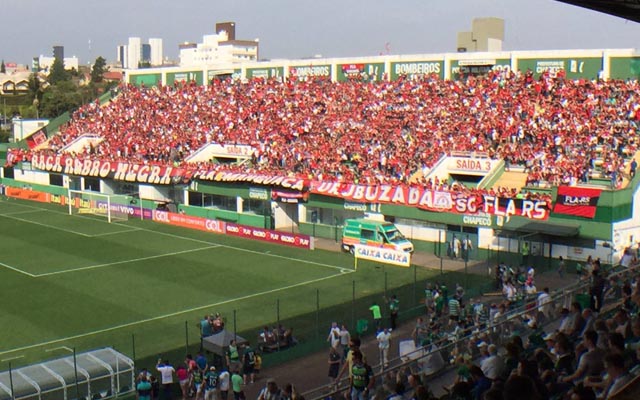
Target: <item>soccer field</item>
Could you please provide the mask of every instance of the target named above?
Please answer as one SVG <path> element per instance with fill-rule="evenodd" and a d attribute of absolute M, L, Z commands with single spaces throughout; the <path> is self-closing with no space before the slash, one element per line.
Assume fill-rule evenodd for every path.
<path fill-rule="evenodd" d="M 164 354 L 199 342 L 198 322 L 204 314 L 219 312 L 226 318 L 227 328 L 233 330 L 235 310 L 237 331 L 255 341 L 259 327 L 304 316 L 294 332 L 303 340 L 313 340 L 334 318 L 348 322 L 349 316 L 368 317 L 366 306 L 336 315 L 339 304 L 355 304 L 353 294 L 358 298 L 427 279 L 435 274 L 432 270 L 386 267 L 362 261 L 357 272 L 353 270 L 353 258 L 347 254 L 319 250 L 309 251 L 190 230 L 139 220 L 112 223 L 95 216 L 68 215 L 65 207 L 10 199 L 0 201 L 0 288 L 3 300 L 0 306 L 0 361 L 21 365 L 61 356 L 75 347 L 78 352 L 108 345 L 138 359 Z M 409 305 L 409 293 L 400 293 L 405 305 Z"/>

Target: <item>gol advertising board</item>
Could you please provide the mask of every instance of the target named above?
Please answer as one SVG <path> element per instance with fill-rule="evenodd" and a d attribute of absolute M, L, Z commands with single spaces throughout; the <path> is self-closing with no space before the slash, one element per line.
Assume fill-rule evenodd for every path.
<path fill-rule="evenodd" d="M 162 83 L 162 77 L 160 73 L 154 73 L 152 74 L 133 74 L 129 75 L 128 79 L 130 84 L 137 86 L 143 85 L 147 87 L 157 86 L 158 84 Z"/>
<path fill-rule="evenodd" d="M 208 232 L 218 233 L 221 234 L 225 233 L 225 222 L 223 221 L 209 219 L 195 216 L 190 216 L 166 211 L 154 210 L 152 216 L 153 221 L 170 225 L 176 226 Z"/>
<path fill-rule="evenodd" d="M 245 226 L 232 223 L 226 223 L 226 233 L 230 235 L 273 243 L 312 250 L 314 249 L 314 243 L 311 237 L 307 235 L 275 231 L 261 228 Z"/>
<path fill-rule="evenodd" d="M 354 247 L 354 254 L 357 259 L 363 259 L 404 267 L 410 267 L 411 261 L 411 254 L 407 252 L 381 247 L 371 246 L 356 244 Z"/>
<path fill-rule="evenodd" d="M 412 78 L 435 74 L 442 80 L 444 76 L 444 62 L 440 60 L 425 60 L 423 61 L 405 61 L 391 62 L 391 67 L 390 76 L 392 80 L 395 80 L 402 76 L 406 76 Z"/>
<path fill-rule="evenodd" d="M 309 78 L 314 78 L 318 77 L 331 79 L 332 70 L 332 65 L 328 64 L 324 64 L 320 65 L 298 65 L 289 67 L 289 78 L 296 78 L 302 80 Z"/>
<path fill-rule="evenodd" d="M 620 79 L 624 80 L 635 79 L 640 79 L 640 57 L 610 57 L 610 67 L 609 78 L 614 79 Z"/>
<path fill-rule="evenodd" d="M 246 79 L 261 78 L 267 78 L 284 77 L 284 67 L 274 67 L 252 68 L 246 68 Z"/>
<path fill-rule="evenodd" d="M 382 80 L 385 71 L 385 67 L 384 63 L 352 63 L 348 64 L 337 64 L 337 81 L 345 81 L 349 79 L 357 79 L 378 81 Z"/>
<path fill-rule="evenodd" d="M 462 76 L 477 75 L 484 75 L 493 70 L 508 71 L 511 69 L 511 60 L 507 58 L 497 59 L 471 59 L 467 60 L 463 59 L 457 60 L 451 60 L 450 67 L 450 79 L 458 79 Z"/>
<path fill-rule="evenodd" d="M 203 85 L 203 71 L 185 71 L 183 72 L 171 72 L 167 73 L 167 85 L 171 86 L 175 83 L 180 82 L 184 82 L 186 83 L 194 81 L 199 85 Z"/>
<path fill-rule="evenodd" d="M 535 78 L 548 71 L 551 76 L 555 76 L 560 70 L 564 70 L 568 79 L 578 79 L 582 78 L 589 79 L 597 79 L 602 68 L 602 58 L 594 57 L 589 58 L 585 57 L 565 58 L 542 58 L 528 59 L 526 58 L 518 59 L 518 70 L 524 73 L 529 70 L 533 72 Z"/>

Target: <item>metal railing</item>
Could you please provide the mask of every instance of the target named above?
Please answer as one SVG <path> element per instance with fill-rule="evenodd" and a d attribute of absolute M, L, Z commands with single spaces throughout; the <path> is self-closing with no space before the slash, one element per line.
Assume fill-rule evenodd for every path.
<path fill-rule="evenodd" d="M 556 313 L 553 318 L 548 318 L 543 324 L 532 327 L 527 324 L 525 317 L 538 310 L 537 297 L 533 297 L 506 314 L 504 320 L 491 324 L 482 329 L 475 328 L 466 331 L 463 336 L 454 339 L 450 334 L 430 345 L 430 349 L 418 348 L 412 353 L 404 354 L 389 360 L 389 367 L 384 369 L 381 363 L 372 365 L 373 371 L 378 371 L 375 376 L 377 386 L 384 382 L 384 376 L 390 373 L 396 374 L 400 369 L 409 368 L 423 373 L 426 362 L 437 356 L 442 357 L 442 367 L 437 371 L 426 376 L 427 379 L 434 378 L 449 370 L 452 366 L 449 360 L 449 355 L 453 353 L 453 349 L 460 349 L 465 348 L 476 339 L 490 337 L 492 343 L 500 346 L 505 344 L 512 338 L 512 334 L 518 329 L 519 337 L 528 338 L 531 334 L 542 332 L 559 320 L 560 314 Z M 571 303 L 576 295 L 584 293 L 589 287 L 592 282 L 588 279 L 584 279 L 550 293 L 551 304 L 562 307 Z M 349 388 L 349 381 L 346 377 L 333 387 L 325 385 L 303 393 L 304 397 L 311 400 L 317 400 L 339 396 Z M 607 278 L 620 278 L 630 274 L 637 275 L 640 271 L 640 264 L 628 268 L 610 272 Z"/>

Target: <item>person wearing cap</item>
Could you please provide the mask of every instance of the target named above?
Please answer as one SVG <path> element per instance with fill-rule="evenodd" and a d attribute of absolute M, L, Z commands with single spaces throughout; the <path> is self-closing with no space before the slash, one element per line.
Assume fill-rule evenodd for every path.
<path fill-rule="evenodd" d="M 204 377 L 205 395 L 205 400 L 215 400 L 218 386 L 219 376 L 214 366 L 211 366 L 207 372 Z"/>
<path fill-rule="evenodd" d="M 274 378 L 269 378 L 266 383 L 266 387 L 262 389 L 258 397 L 258 400 L 282 400 L 282 392 L 279 388 Z"/>

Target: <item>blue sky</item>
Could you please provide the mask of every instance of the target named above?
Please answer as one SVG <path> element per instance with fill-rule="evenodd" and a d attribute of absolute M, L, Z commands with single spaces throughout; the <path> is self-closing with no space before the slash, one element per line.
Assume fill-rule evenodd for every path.
<path fill-rule="evenodd" d="M 470 30 L 472 18 L 492 16 L 506 19 L 504 50 L 637 48 L 640 41 L 640 24 L 549 0 L 308 0 L 36 0 L 2 0 L 2 21 L 0 25 L 0 57 L 8 62 L 30 63 L 31 58 L 42 54 L 51 57 L 53 44 L 65 45 L 65 56 L 77 55 L 83 65 L 101 55 L 110 61 L 115 59 L 117 45 L 126 43 L 128 36 L 140 36 L 144 43 L 150 37 L 163 38 L 165 55 L 177 59 L 177 44 L 186 41 L 200 41 L 204 34 L 214 33 L 215 22 L 235 20 L 237 39 L 260 39 L 261 58 L 301 58 L 319 54 L 326 57 L 339 57 L 377 55 L 385 51 L 386 43 L 392 54 L 438 53 L 456 51 L 456 32 Z"/>

